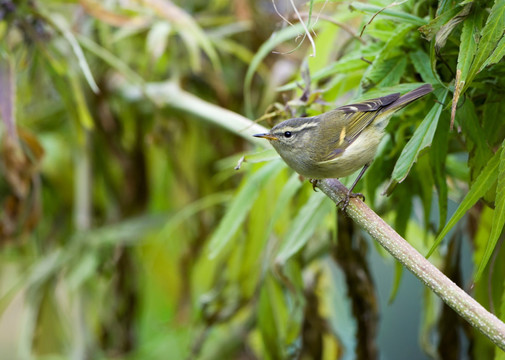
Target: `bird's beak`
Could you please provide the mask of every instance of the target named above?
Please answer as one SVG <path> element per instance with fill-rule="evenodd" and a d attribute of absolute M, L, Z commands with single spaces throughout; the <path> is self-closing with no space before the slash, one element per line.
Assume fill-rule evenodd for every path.
<path fill-rule="evenodd" d="M 279 139 L 275 136 L 269 133 L 266 133 L 262 134 L 258 134 L 252 135 L 255 137 L 264 138 L 270 140 L 277 140 Z"/>

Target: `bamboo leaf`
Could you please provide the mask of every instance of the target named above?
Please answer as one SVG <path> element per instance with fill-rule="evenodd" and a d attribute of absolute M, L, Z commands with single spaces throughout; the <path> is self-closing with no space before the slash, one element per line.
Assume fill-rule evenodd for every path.
<path fill-rule="evenodd" d="M 461 23 L 468 15 L 473 4 L 471 3 L 463 7 L 459 13 L 452 18 L 437 31 L 435 38 L 435 46 L 437 53 L 444 47 L 449 36 L 459 23 Z"/>
<path fill-rule="evenodd" d="M 369 64 L 362 59 L 363 55 L 361 53 L 357 54 L 353 54 L 352 56 L 346 56 L 342 58 L 328 66 L 313 73 L 311 73 L 311 81 L 317 81 L 336 74 L 343 73 L 347 73 L 359 70 L 365 69 Z M 276 89 L 278 92 L 291 90 L 297 88 L 299 81 L 293 81 Z"/>
<path fill-rule="evenodd" d="M 99 89 L 94 79 L 91 71 L 88 64 L 81 47 L 75 37 L 67 23 L 66 19 L 62 16 L 58 14 L 53 14 L 50 16 L 46 16 L 46 19 L 56 27 L 63 35 L 70 45 L 72 49 L 78 60 L 78 64 L 82 71 L 87 82 L 94 93 L 99 93 Z"/>
<path fill-rule="evenodd" d="M 501 155 L 503 148 L 502 146 L 493 156 L 479 175 L 471 187 L 469 191 L 449 221 L 435 240 L 433 245 L 426 256 L 429 257 L 437 248 L 447 234 L 453 227 L 474 204 L 483 196 L 484 196 L 489 189 L 494 183 L 498 176 Z"/>
<path fill-rule="evenodd" d="M 239 227 L 243 222 L 248 212 L 259 194 L 259 189 L 266 180 L 278 174 L 284 167 L 280 165 L 279 161 L 273 161 L 263 166 L 250 177 L 246 179 L 244 183 L 227 210 L 225 215 L 219 224 L 212 236 L 209 243 L 209 258 L 215 258 L 231 239 L 235 234 Z"/>
<path fill-rule="evenodd" d="M 403 56 L 398 61 L 398 58 L 391 59 L 392 65 L 382 75 L 382 77 L 378 83 L 378 87 L 382 87 L 391 86 L 398 84 L 401 78 L 404 74 L 407 64 L 407 58 Z"/>
<path fill-rule="evenodd" d="M 399 48 L 400 44 L 405 43 L 407 34 L 414 28 L 411 24 L 402 24 L 397 29 L 394 34 L 384 45 L 370 67 L 367 70 L 363 78 L 360 89 L 367 89 L 375 84 L 386 75 L 389 66 L 387 62 L 391 59 L 391 54 Z"/>
<path fill-rule="evenodd" d="M 500 160 L 498 168 L 498 181 L 496 193 L 495 208 L 493 216 L 492 226 L 491 230 L 484 254 L 482 258 L 475 276 L 474 281 L 478 281 L 484 271 L 489 260 L 496 246 L 498 240 L 504 228 L 505 222 L 505 146 L 505 141 L 502 143 Z"/>
<path fill-rule="evenodd" d="M 505 103 L 503 100 L 503 95 L 499 92 L 490 92 L 486 98 L 483 109 L 483 114 L 480 121 L 481 127 L 481 131 L 488 144 L 492 147 L 499 146 L 503 139 L 505 131 L 505 123 L 502 121 L 495 121 L 501 118 L 505 112 Z"/>
<path fill-rule="evenodd" d="M 491 56 L 488 58 L 483 66 L 484 67 L 497 63 L 505 56 L 505 36 L 504 34 L 499 42 L 496 47 Z"/>
<path fill-rule="evenodd" d="M 282 348 L 283 348 L 282 339 L 286 336 L 282 332 L 279 324 L 283 324 L 289 314 L 286 314 L 286 307 L 284 304 L 282 293 L 274 279 L 270 275 L 266 277 L 259 296 L 258 317 L 258 325 L 267 354 L 269 354 L 272 359 L 280 359 L 284 358 Z"/>
<path fill-rule="evenodd" d="M 425 25 L 420 27 L 419 30 L 422 33 L 426 40 L 431 41 L 442 27 L 457 15 L 461 10 L 461 6 L 456 6 L 451 9 L 441 14 L 435 18 Z"/>
<path fill-rule="evenodd" d="M 430 157 L 431 167 L 436 188 L 438 193 L 439 215 L 439 222 L 438 229 L 441 229 L 447 218 L 448 196 L 448 189 L 445 172 L 446 163 L 446 159 L 448 151 L 449 137 L 449 122 L 442 118 L 435 133 L 430 151 Z"/>
<path fill-rule="evenodd" d="M 412 25 L 419 26 L 425 25 L 428 22 L 424 19 L 416 16 L 405 12 L 390 9 L 379 6 L 358 2 L 354 2 L 349 5 L 351 10 L 360 11 L 365 13 L 374 15 L 378 13 L 383 17 L 386 17 L 400 22 L 403 24 L 407 23 Z"/>
<path fill-rule="evenodd" d="M 479 122 L 479 118 L 474 103 L 468 98 L 463 104 L 457 114 L 457 119 L 462 131 L 465 136 L 469 153 L 468 164 L 470 168 L 471 179 L 474 179 L 480 172 L 484 166 L 493 155 L 488 143 L 489 138 L 486 137 L 481 125 Z"/>
<path fill-rule="evenodd" d="M 87 105 L 84 94 L 76 74 L 70 73 L 68 76 L 71 87 L 76 109 L 78 119 L 83 127 L 88 130 L 93 129 L 94 125 L 93 119 L 89 111 L 88 105 Z"/>
<path fill-rule="evenodd" d="M 322 220 L 324 216 L 330 212 L 333 203 L 320 193 L 314 193 L 300 210 L 293 222 L 293 225 L 283 242 L 277 257 L 277 262 L 283 264 L 292 256 L 298 252 L 307 242 L 314 232 Z"/>
<path fill-rule="evenodd" d="M 477 12 L 472 12 L 464 22 L 460 39 L 460 43 L 457 64 L 457 68 L 461 73 L 460 81 L 465 82 L 475 54 L 477 47 L 477 41 L 479 34 L 479 29 L 480 29 Z"/>
<path fill-rule="evenodd" d="M 81 35 L 77 35 L 77 40 L 78 38 L 80 44 L 89 51 L 93 53 L 100 58 L 106 63 L 110 66 L 118 71 L 123 75 L 128 78 L 128 80 L 134 83 L 144 85 L 144 81 L 143 78 L 130 68 L 127 63 L 120 59 L 115 55 L 111 52 L 93 41 L 89 38 Z"/>
<path fill-rule="evenodd" d="M 297 36 L 303 31 L 303 25 L 299 23 L 285 28 L 274 34 L 260 47 L 251 61 L 244 80 L 244 102 L 246 115 L 251 118 L 254 117 L 252 106 L 252 97 L 251 88 L 253 77 L 264 58 L 271 53 L 272 50 L 279 44 Z"/>
<path fill-rule="evenodd" d="M 182 209 L 169 218 L 167 222 L 163 226 L 161 230 L 158 235 L 158 239 L 166 239 L 170 237 L 175 229 L 182 223 L 196 214 L 206 209 L 226 202 L 231 200 L 231 195 L 227 192 L 219 192 L 207 196 L 200 199 L 186 206 Z"/>
<path fill-rule="evenodd" d="M 485 61 L 490 57 L 500 39 L 503 35 L 505 27 L 505 0 L 495 0 L 494 6 L 491 10 L 490 14 L 482 31 L 482 36 L 480 40 L 477 52 L 475 56 L 474 65 L 478 70 L 479 73 L 486 65 Z"/>
<path fill-rule="evenodd" d="M 422 122 L 416 130 L 413 136 L 403 150 L 394 168 L 392 176 L 393 182 L 402 182 L 406 177 L 422 150 L 431 145 L 438 123 L 445 99 L 448 93 L 448 89 L 446 89 L 442 95 L 437 96 L 440 102 L 435 104 Z"/>
<path fill-rule="evenodd" d="M 433 84 L 440 81 L 438 74 L 434 74 L 432 69 L 430 66 L 430 59 L 428 54 L 421 50 L 418 50 L 409 54 L 409 55 L 413 65 L 416 70 L 421 76 L 424 82 Z"/>
<path fill-rule="evenodd" d="M 469 81 L 473 80 L 477 73 L 481 71 L 486 65 L 486 61 L 492 54 L 504 32 L 505 24 L 505 0 L 495 0 L 494 5 L 481 32 L 481 37 L 479 41 L 474 60 L 470 69 L 468 77 Z"/>
<path fill-rule="evenodd" d="M 397 296 L 398 292 L 400 286 L 403 273 L 403 267 L 401 263 L 397 262 L 395 262 L 394 273 L 393 286 L 390 293 L 388 301 L 388 304 L 392 304 Z"/>

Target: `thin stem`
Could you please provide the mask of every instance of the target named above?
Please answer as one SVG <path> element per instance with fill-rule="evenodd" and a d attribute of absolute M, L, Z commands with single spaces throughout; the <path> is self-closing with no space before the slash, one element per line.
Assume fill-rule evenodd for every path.
<path fill-rule="evenodd" d="M 446 276 L 397 233 L 362 201 L 358 199 L 352 199 L 346 209 L 347 215 L 352 219 L 395 258 L 416 276 L 448 305 L 473 326 L 484 334 L 494 343 L 503 350 L 505 350 L 505 324 L 487 310 Z M 318 187 L 330 198 L 336 203 L 345 199 L 348 190 L 336 179 L 327 179 L 318 182 Z"/>

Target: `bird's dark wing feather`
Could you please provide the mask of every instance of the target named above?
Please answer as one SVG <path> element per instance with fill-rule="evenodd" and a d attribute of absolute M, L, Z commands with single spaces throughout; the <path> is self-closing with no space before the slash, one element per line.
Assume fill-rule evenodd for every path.
<path fill-rule="evenodd" d="M 323 119 L 326 125 L 324 131 L 329 132 L 329 136 L 335 140 L 332 144 L 332 148 L 328 150 L 328 155 L 324 161 L 330 161 L 340 156 L 345 150 L 361 133 L 367 126 L 371 124 L 381 110 L 385 107 L 396 101 L 400 96 L 399 92 L 382 97 L 368 100 L 358 103 L 346 105 L 338 108 L 325 114 L 325 119 Z M 343 120 L 336 121 L 343 118 Z M 335 141 L 337 144 L 335 147 Z"/>

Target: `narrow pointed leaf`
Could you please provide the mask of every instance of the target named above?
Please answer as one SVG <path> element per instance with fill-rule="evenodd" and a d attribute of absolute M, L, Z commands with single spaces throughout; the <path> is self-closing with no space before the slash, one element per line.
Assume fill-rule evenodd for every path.
<path fill-rule="evenodd" d="M 99 89 L 94 79 L 91 71 L 82 49 L 79 43 L 70 28 L 66 20 L 63 16 L 57 14 L 50 17 L 51 21 L 55 26 L 63 35 L 70 45 L 74 53 L 78 60 L 79 67 L 80 67 L 87 82 L 94 93 L 99 93 Z"/>
<path fill-rule="evenodd" d="M 460 44 L 457 64 L 455 84 L 455 88 L 453 96 L 451 114 L 451 129 L 453 126 L 459 99 L 465 88 L 465 84 L 467 83 L 467 77 L 473 61 L 477 47 L 476 39 L 479 37 L 480 14 L 475 11 L 467 17 L 464 23 L 460 39 Z"/>
<path fill-rule="evenodd" d="M 408 13 L 379 6 L 358 2 L 354 2 L 349 5 L 351 10 L 355 10 L 374 15 L 380 12 L 380 16 L 385 17 L 405 23 L 411 24 L 416 26 L 420 26 L 424 25 L 428 22 L 424 19 Z"/>
<path fill-rule="evenodd" d="M 436 239 L 432 247 L 428 252 L 427 257 L 431 255 L 440 244 L 444 238 L 453 227 L 480 198 L 484 196 L 497 179 L 501 155 L 503 148 L 500 148 L 490 160 L 474 182 L 469 191 L 449 221 Z"/>
<path fill-rule="evenodd" d="M 439 98 L 440 102 L 435 104 L 422 122 L 416 130 L 413 136 L 402 151 L 393 171 L 392 178 L 393 181 L 402 182 L 406 177 L 422 150 L 431 145 L 438 123 L 445 99 L 448 93 L 448 89 L 447 88 Z"/>
<path fill-rule="evenodd" d="M 431 41 L 441 28 L 458 14 L 461 10 L 461 6 L 456 6 L 441 14 L 435 18 L 425 25 L 420 27 L 419 30 L 423 35 L 425 39 Z"/>
<path fill-rule="evenodd" d="M 209 257 L 213 258 L 217 256 L 235 234 L 239 227 L 243 222 L 248 212 L 259 194 L 259 189 L 266 180 L 276 175 L 285 166 L 281 166 L 279 161 L 273 161 L 261 168 L 250 177 L 246 179 L 242 187 L 238 192 L 218 227 L 212 236 L 209 245 Z"/>
<path fill-rule="evenodd" d="M 468 16 L 463 25 L 463 26 L 460 38 L 460 43 L 457 64 L 457 70 L 461 71 L 460 81 L 465 82 L 474 57 L 477 48 L 477 44 L 476 39 L 478 38 L 479 34 L 480 23 L 478 14 L 475 12 Z"/>
<path fill-rule="evenodd" d="M 492 54 L 504 32 L 505 24 L 505 0 L 495 0 L 494 4 L 491 10 L 490 14 L 482 31 L 482 36 L 479 42 L 479 46 L 474 60 L 475 66 L 478 70 L 477 72 L 481 71 L 485 65 L 485 62 L 488 58 Z"/>
<path fill-rule="evenodd" d="M 269 40 L 262 45 L 257 52 L 250 63 L 244 81 L 244 99 L 246 115 L 251 118 L 254 117 L 252 106 L 252 97 L 251 88 L 253 77 L 264 58 L 271 53 L 272 50 L 279 44 L 295 37 L 300 34 L 303 30 L 302 24 L 297 24 L 283 29 L 271 36 Z"/>
<path fill-rule="evenodd" d="M 503 34 L 503 31 L 505 27 L 505 0 L 495 0 L 494 4 L 483 28 L 482 27 L 481 35 L 473 62 L 469 71 L 467 86 L 480 71 L 484 68 L 489 57 L 491 56 Z"/>
<path fill-rule="evenodd" d="M 447 219 L 448 195 L 448 189 L 445 172 L 447 152 L 448 152 L 449 134 L 449 121 L 442 119 L 439 123 L 439 125 L 435 133 L 432 145 L 430 151 L 430 157 L 431 167 L 436 188 L 438 193 L 439 215 L 439 222 L 438 229 L 441 229 Z"/>
<path fill-rule="evenodd" d="M 496 193 L 495 207 L 491 231 L 482 260 L 479 265 L 474 281 L 478 281 L 482 274 L 496 246 L 498 240 L 503 230 L 505 223 L 505 151 L 503 150 L 505 147 L 505 140 L 502 145 L 502 148 L 498 170 L 498 181 Z"/>
<path fill-rule="evenodd" d="M 486 61 L 483 67 L 491 65 L 496 63 L 500 61 L 505 55 L 505 36 L 504 34 L 499 42 L 496 47 L 492 54 Z"/>
<path fill-rule="evenodd" d="M 360 88 L 365 89 L 372 87 L 385 77 L 389 70 L 392 66 L 388 65 L 391 61 L 392 53 L 400 47 L 406 40 L 407 34 L 412 31 L 414 25 L 408 24 L 403 24 L 398 27 L 393 36 L 385 43 L 380 52 L 367 70 L 363 78 Z"/>
<path fill-rule="evenodd" d="M 445 46 L 447 39 L 452 32 L 457 26 L 460 23 L 467 17 L 473 4 L 470 3 L 463 7 L 461 11 L 440 28 L 435 37 L 435 46 L 437 53 Z"/>
<path fill-rule="evenodd" d="M 421 76 L 424 82 L 433 84 L 441 80 L 437 79 L 438 74 L 434 74 L 430 66 L 430 59 L 428 54 L 421 50 L 414 51 L 409 54 L 413 65 L 416 70 Z"/>
<path fill-rule="evenodd" d="M 286 262 L 289 258 L 298 252 L 307 242 L 323 219 L 324 215 L 330 213 L 333 202 L 329 201 L 324 195 L 318 193 L 314 193 L 300 210 L 293 222 L 293 226 L 287 235 L 283 242 L 277 258 L 277 261 L 282 264 Z"/>

